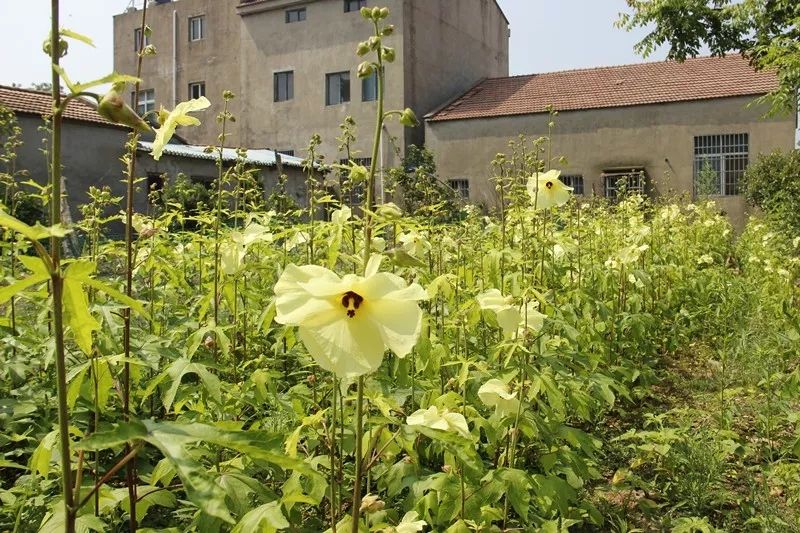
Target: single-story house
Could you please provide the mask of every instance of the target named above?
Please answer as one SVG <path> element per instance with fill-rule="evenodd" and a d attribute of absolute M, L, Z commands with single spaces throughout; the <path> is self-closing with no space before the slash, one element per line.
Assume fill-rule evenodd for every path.
<path fill-rule="evenodd" d="M 89 201 L 87 192 L 90 186 L 100 187 L 108 186 L 115 196 L 125 196 L 126 189 L 123 164 L 120 159 L 124 151 L 129 132 L 128 128 L 108 122 L 98 114 L 92 102 L 77 98 L 70 101 L 64 114 L 62 129 L 62 164 L 68 203 L 74 220 L 79 216 L 79 206 Z M 28 177 L 23 177 L 22 181 L 29 179 L 43 185 L 49 182 L 49 161 L 44 153 L 50 141 L 50 134 L 43 129 L 52 111 L 51 95 L 45 92 L 0 85 L 0 105 L 13 111 L 22 130 L 21 139 L 23 143 L 17 150 L 16 169 L 27 171 Z M 165 149 L 161 161 L 154 161 L 150 154 L 153 134 L 148 134 L 139 142 L 136 160 L 136 176 L 148 177 L 149 187 L 139 186 L 134 203 L 136 212 L 145 212 L 149 206 L 146 192 L 166 174 L 170 178 L 182 172 L 192 180 L 207 183 L 216 178 L 218 171 L 216 163 L 218 152 L 205 153 L 205 147 L 185 145 L 178 135 Z M 245 163 L 251 168 L 257 168 L 263 183 L 265 195 L 269 195 L 278 179 L 278 162 L 274 150 L 254 149 L 246 152 Z M 282 171 L 287 175 L 286 192 L 300 205 L 306 204 L 305 175 L 300 158 L 280 155 Z M 223 156 L 225 166 L 233 165 L 237 158 L 235 149 L 225 149 Z"/>
<path fill-rule="evenodd" d="M 614 197 L 621 179 L 627 180 L 627 189 L 639 189 L 651 194 L 683 193 L 696 195 L 698 177 L 712 181 L 705 188 L 737 226 L 743 222 L 747 208 L 739 186 L 746 167 L 762 153 L 794 148 L 796 121 L 794 114 L 764 118 L 768 108 L 753 101 L 776 88 L 778 81 L 773 72 L 754 72 L 747 60 L 739 56 L 693 58 L 682 63 L 667 61 L 488 79 L 426 116 L 426 144 L 435 154 L 439 174 L 469 202 L 491 206 L 497 203 L 491 163 L 497 153 L 509 153 L 509 141 L 521 134 L 532 137 L 547 136 L 551 120 L 550 109 L 557 111 L 552 134 L 552 157 L 565 156 L 566 164 L 553 166 L 562 170 L 562 179 L 579 194 Z"/>

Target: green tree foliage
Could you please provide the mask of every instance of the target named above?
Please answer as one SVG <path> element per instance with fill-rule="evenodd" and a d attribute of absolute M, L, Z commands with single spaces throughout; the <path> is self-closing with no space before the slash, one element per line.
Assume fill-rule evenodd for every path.
<path fill-rule="evenodd" d="M 454 191 L 438 179 L 436 166 L 433 153 L 425 147 L 410 145 L 407 149 L 402 162 L 402 168 L 391 170 L 391 176 L 401 188 L 404 205 L 407 212 L 422 216 L 438 213 L 446 218 L 458 211 Z"/>
<path fill-rule="evenodd" d="M 762 209 L 777 221 L 796 232 L 800 229 L 800 150 L 794 150 L 787 153 L 777 151 L 765 156 L 761 156 L 756 163 L 752 164 L 745 173 L 745 194 L 748 202 Z"/>
<path fill-rule="evenodd" d="M 621 13 L 617 25 L 627 30 L 643 27 L 651 30 L 634 48 L 646 58 L 659 46 L 669 45 L 668 58 L 680 61 L 697 56 L 705 45 L 714 56 L 723 56 L 729 53 L 739 53 L 746 57 L 756 70 L 776 70 L 781 86 L 766 97 L 772 106 L 772 113 L 792 110 L 797 106 L 800 83 L 800 2 L 792 0 L 626 0 L 631 12 Z"/>

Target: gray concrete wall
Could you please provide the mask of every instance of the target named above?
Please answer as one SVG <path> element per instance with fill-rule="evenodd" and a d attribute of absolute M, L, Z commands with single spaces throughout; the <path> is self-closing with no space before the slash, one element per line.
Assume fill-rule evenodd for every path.
<path fill-rule="evenodd" d="M 483 78 L 509 76 L 509 30 L 507 21 L 494 0 L 428 0 L 422 1 L 406 0 L 403 18 L 404 43 L 406 60 L 404 66 L 406 80 L 405 97 L 406 103 L 421 117 L 462 93 Z M 421 144 L 424 136 L 424 128 L 407 131 L 407 143 Z"/>
<path fill-rule="evenodd" d="M 759 155 L 777 149 L 790 150 L 794 141 L 794 118 L 786 116 L 769 119 L 761 119 L 766 109 L 758 107 L 746 108 L 753 98 L 740 97 L 725 99 L 565 112 L 558 115 L 552 137 L 553 156 L 566 156 L 568 163 L 562 167 L 565 174 L 583 174 L 586 194 L 603 194 L 602 172 L 609 168 L 644 166 L 657 193 L 691 193 L 693 188 L 694 137 L 702 135 L 741 133 L 749 133 L 749 159 L 752 163 Z M 496 200 L 490 163 L 497 153 L 508 153 L 508 141 L 520 134 L 537 137 L 548 134 L 548 114 L 536 114 L 471 120 L 426 122 L 427 147 L 433 150 L 442 179 L 465 178 L 470 180 L 471 202 L 494 206 Z M 718 206 L 730 215 L 734 224 L 741 226 L 747 211 L 743 196 L 717 196 Z"/>

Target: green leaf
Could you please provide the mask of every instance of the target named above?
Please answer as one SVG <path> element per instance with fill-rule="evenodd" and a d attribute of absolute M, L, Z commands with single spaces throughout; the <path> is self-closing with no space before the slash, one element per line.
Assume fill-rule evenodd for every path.
<path fill-rule="evenodd" d="M 207 514 L 230 523 L 234 522 L 225 501 L 225 491 L 214 481 L 214 475 L 196 460 L 189 447 L 201 443 L 215 445 L 233 449 L 248 456 L 252 460 L 263 460 L 282 468 L 298 471 L 311 478 L 322 476 L 302 461 L 287 457 L 282 451 L 283 435 L 259 431 L 227 430 L 204 424 L 182 424 L 145 420 L 122 424 L 110 431 L 96 433 L 80 442 L 77 449 L 96 450 L 118 447 L 131 440 L 142 440 L 156 447 L 174 466 L 183 483 L 189 499 Z"/>
<path fill-rule="evenodd" d="M 77 40 L 86 44 L 90 46 L 95 47 L 95 46 L 91 38 L 68 29 L 63 28 L 59 31 L 62 36 L 71 38 Z"/>
<path fill-rule="evenodd" d="M 172 363 L 167 371 L 168 376 L 172 379 L 172 383 L 170 387 L 167 391 L 163 399 L 163 403 L 166 411 L 170 411 L 172 405 L 176 396 L 183 377 L 189 374 L 195 374 L 200 378 L 205 388 L 211 397 L 219 403 L 221 403 L 221 388 L 219 379 L 208 370 L 206 366 L 198 363 L 194 363 L 190 360 L 186 358 L 181 358 Z"/>
<path fill-rule="evenodd" d="M 17 219 L 4 211 L 0 210 L 0 226 L 5 227 L 13 231 L 21 234 L 31 241 L 36 241 L 53 236 L 61 238 L 71 232 L 59 225 L 49 227 L 45 227 L 37 222 L 33 227 Z"/>
<path fill-rule="evenodd" d="M 140 520 L 146 516 L 148 510 L 153 506 L 159 506 L 169 508 L 174 508 L 177 503 L 177 497 L 171 492 L 162 488 L 151 486 L 139 486 L 137 490 L 136 515 Z M 130 513 L 130 502 L 127 496 L 128 492 L 127 488 L 116 489 L 122 497 L 121 502 L 122 509 L 126 512 Z"/>
<path fill-rule="evenodd" d="M 34 274 L 34 275 L 7 286 L 0 288 L 0 304 L 3 304 L 19 293 L 26 289 L 38 284 L 43 283 L 50 279 L 49 274 Z"/>
<path fill-rule="evenodd" d="M 30 463 L 30 467 L 31 471 L 43 477 L 47 477 L 50 470 L 50 464 L 52 460 L 53 451 L 58 435 L 58 431 L 52 431 L 45 436 L 36 448 L 31 456 Z"/>
<path fill-rule="evenodd" d="M 273 533 L 278 530 L 291 527 L 289 523 L 284 516 L 277 502 L 272 502 L 258 507 L 247 513 L 233 529 L 231 533 Z"/>
<path fill-rule="evenodd" d="M 151 319 L 149 314 L 141 302 L 130 297 L 108 285 L 88 276 L 80 278 L 81 282 L 106 294 L 120 303 L 129 307 L 139 315 L 149 320 Z"/>
<path fill-rule="evenodd" d="M 77 262 L 69 265 L 65 271 L 63 281 L 63 303 L 66 322 L 70 327 L 80 349 L 87 355 L 92 355 L 92 332 L 100 330 L 100 325 L 92 316 L 89 311 L 88 300 L 79 277 L 70 276 L 73 271 L 82 272 L 86 267 L 86 262 Z"/>

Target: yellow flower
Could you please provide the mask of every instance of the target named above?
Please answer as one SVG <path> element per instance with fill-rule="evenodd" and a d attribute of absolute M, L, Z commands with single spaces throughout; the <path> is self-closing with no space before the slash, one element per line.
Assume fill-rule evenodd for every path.
<path fill-rule="evenodd" d="M 466 420 L 462 414 L 450 412 L 446 409 L 440 412 L 436 406 L 432 405 L 427 409 L 419 409 L 407 417 L 406 424 L 412 427 L 417 426 L 425 427 L 431 429 L 457 433 L 466 438 L 470 438 L 470 432 Z"/>
<path fill-rule="evenodd" d="M 513 297 L 504 297 L 498 289 L 488 289 L 477 296 L 479 307 L 483 310 L 494 312 L 498 323 L 506 337 L 510 337 L 516 332 L 521 335 L 527 330 L 539 331 L 542 327 L 545 316 L 537 311 L 539 305 L 537 301 L 530 301 L 522 309 L 513 303 Z"/>
<path fill-rule="evenodd" d="M 516 397 L 516 393 L 511 393 L 505 383 L 498 379 L 491 379 L 481 386 L 478 392 L 478 396 L 483 403 L 489 407 L 495 407 L 495 413 L 499 416 L 518 413 L 520 402 Z"/>
<path fill-rule="evenodd" d="M 565 185 L 558 179 L 561 171 L 551 170 L 542 174 L 537 173 L 528 179 L 527 187 L 528 193 L 534 205 L 534 209 L 539 210 L 562 205 L 568 202 L 572 195 L 573 188 Z"/>
<path fill-rule="evenodd" d="M 178 104 L 175 109 L 167 114 L 163 109 L 159 114 L 159 119 L 162 123 L 161 127 L 156 130 L 156 136 L 152 146 L 152 155 L 154 160 L 159 160 L 162 154 L 164 146 L 169 142 L 178 126 L 196 126 L 201 124 L 199 120 L 195 117 L 188 115 L 188 113 L 206 109 L 211 105 L 209 101 L 205 96 Z"/>
<path fill-rule="evenodd" d="M 243 232 L 235 231 L 231 233 L 228 241 L 222 244 L 220 251 L 220 260 L 223 271 L 228 275 L 233 275 L 240 271 L 244 264 L 244 259 L 249 247 L 256 242 L 260 241 L 271 242 L 272 237 L 267 228 L 257 223 L 250 223 Z"/>
<path fill-rule="evenodd" d="M 422 313 L 416 301 L 427 299 L 425 291 L 416 283 L 409 285 L 396 274 L 378 272 L 381 256 L 373 256 L 368 263 L 365 277 L 349 274 L 342 278 L 326 268 L 312 265 L 300 266 L 289 264 L 275 286 L 276 302 L 276 322 L 299 327 L 299 336 L 309 353 L 320 366 L 342 378 L 351 379 L 377 370 L 387 348 L 402 358 L 414 348 L 420 332 Z"/>
<path fill-rule="evenodd" d="M 419 514 L 415 511 L 411 511 L 406 513 L 399 524 L 394 529 L 395 533 L 417 533 L 424 530 L 428 523 L 424 520 L 416 520 L 419 518 Z"/>

